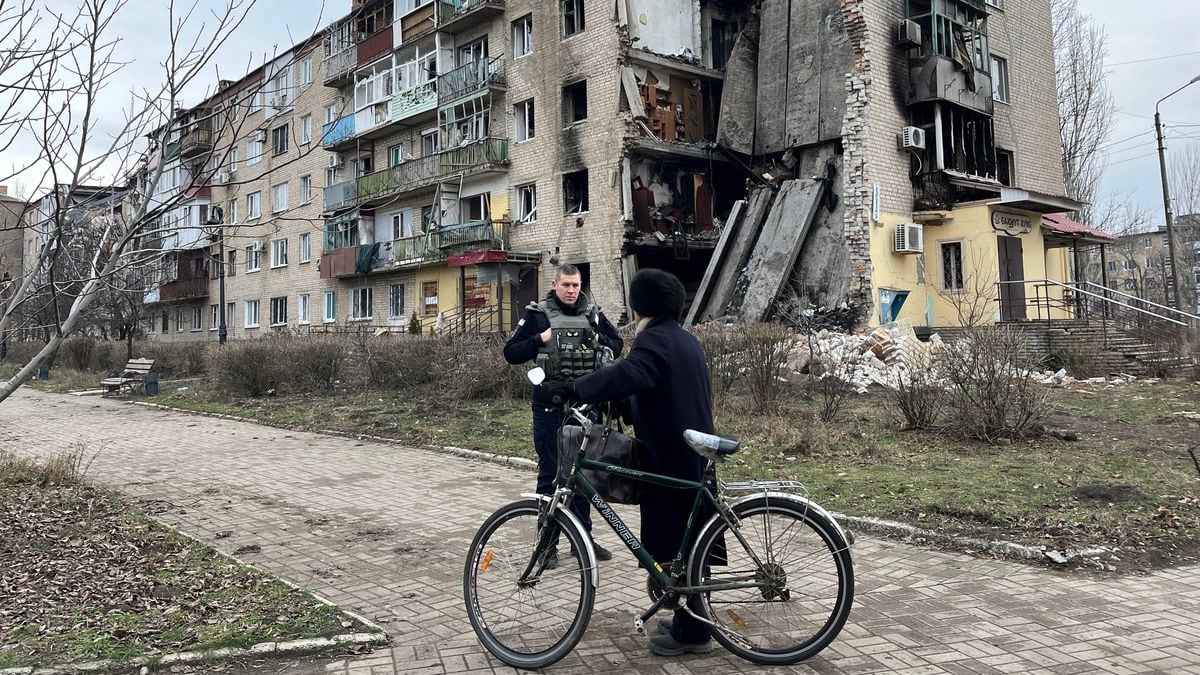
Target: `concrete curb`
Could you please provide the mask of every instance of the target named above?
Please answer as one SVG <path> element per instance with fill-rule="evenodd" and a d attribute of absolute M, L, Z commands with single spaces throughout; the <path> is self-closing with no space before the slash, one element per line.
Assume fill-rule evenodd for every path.
<path fill-rule="evenodd" d="M 303 588 L 286 579 L 281 578 L 233 555 L 218 551 L 226 558 L 314 598 L 320 603 L 334 608 L 369 628 L 372 632 L 361 632 L 340 634 L 325 638 L 310 638 L 281 642 L 263 642 L 244 648 L 222 648 L 171 653 L 153 657 L 139 657 L 128 661 L 106 660 L 68 664 L 51 667 L 25 667 L 0 669 L 0 675 L 54 675 L 70 673 L 97 673 L 138 669 L 142 672 L 150 672 L 161 666 L 196 664 L 248 656 L 259 658 L 277 655 L 299 655 L 315 653 L 350 645 L 386 645 L 392 640 L 380 625 L 360 614 L 343 608 L 317 593 Z M 213 546 L 195 536 L 168 524 L 155 516 L 146 516 L 163 527 L 191 541 L 204 546 Z"/>
<path fill-rule="evenodd" d="M 1071 562 L 1103 570 L 1111 570 L 1110 566 L 1094 558 L 1116 550 L 1102 547 L 1073 547 L 1064 551 L 1050 550 L 1043 546 L 1030 546 L 1007 541 L 989 540 L 950 534 L 921 528 L 905 523 L 877 518 L 831 513 L 839 522 L 859 530 L 917 544 L 933 544 L 986 552 L 999 558 L 1030 562 L 1048 561 L 1060 565 Z M 536 471 L 536 462 L 525 458 L 512 457 L 451 446 L 420 446 L 421 449 Z M 236 416 L 183 409 L 149 402 L 131 401 L 132 404 L 185 413 L 256 424 L 291 431 L 295 429 L 258 420 Z M 356 440 L 362 440 L 406 447 L 414 446 L 395 439 L 327 430 L 319 430 L 312 433 Z"/>

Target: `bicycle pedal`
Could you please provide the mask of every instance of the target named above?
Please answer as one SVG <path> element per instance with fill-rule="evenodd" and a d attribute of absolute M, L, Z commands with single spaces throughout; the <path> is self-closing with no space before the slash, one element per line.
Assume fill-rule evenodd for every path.
<path fill-rule="evenodd" d="M 645 635 L 645 625 L 643 620 L 639 617 L 635 617 L 634 622 L 634 627 L 637 634 L 641 635 Z"/>

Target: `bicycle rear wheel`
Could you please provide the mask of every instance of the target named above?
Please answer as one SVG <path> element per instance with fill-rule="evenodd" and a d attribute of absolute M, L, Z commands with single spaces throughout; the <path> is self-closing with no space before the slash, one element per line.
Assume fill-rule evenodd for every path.
<path fill-rule="evenodd" d="M 716 628 L 712 636 L 728 650 L 747 660 L 766 665 L 790 665 L 815 656 L 835 639 L 848 618 L 853 601 L 853 567 L 848 543 L 840 531 L 824 514 L 813 509 L 803 501 L 772 497 L 756 497 L 733 506 L 738 530 L 762 565 L 757 564 L 726 523 L 718 518 L 700 534 L 689 562 L 689 585 L 730 584 L 754 584 L 750 587 L 709 591 L 701 596 L 703 609 Z M 717 566 L 705 564 L 724 541 L 729 564 Z"/>
<path fill-rule="evenodd" d="M 528 583 L 519 581 L 529 568 L 543 533 L 538 530 L 538 520 L 542 502 L 531 499 L 512 503 L 495 512 L 479 529 L 469 549 L 464 572 L 464 598 L 469 619 L 476 634 L 486 649 L 506 664 L 521 669 L 540 669 L 555 663 L 568 654 L 581 639 L 590 619 L 595 595 L 593 576 L 595 563 L 589 559 L 583 534 L 564 513 L 554 512 L 550 526 L 558 529 L 558 565 L 543 570 Z M 565 538 L 570 547 L 561 546 Z"/>

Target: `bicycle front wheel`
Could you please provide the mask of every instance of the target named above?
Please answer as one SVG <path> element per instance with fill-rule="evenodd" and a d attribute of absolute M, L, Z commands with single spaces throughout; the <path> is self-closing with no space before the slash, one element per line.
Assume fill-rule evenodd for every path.
<path fill-rule="evenodd" d="M 530 499 L 512 503 L 495 512 L 479 529 L 470 547 L 464 572 L 464 598 L 469 619 L 475 632 L 486 649 L 506 664 L 520 669 L 540 669 L 557 662 L 567 655 L 581 639 L 590 619 L 595 595 L 593 576 L 594 561 L 589 560 L 583 534 L 564 513 L 555 512 L 548 527 L 557 529 L 560 535 L 546 535 L 537 528 L 541 501 Z M 539 540 L 543 535 L 557 541 L 557 565 L 544 565 L 544 558 L 553 548 L 542 552 L 535 561 Z M 527 575 L 532 563 L 536 573 Z"/>
<path fill-rule="evenodd" d="M 815 656 L 835 639 L 848 618 L 853 600 L 853 567 L 848 543 L 833 522 L 803 501 L 771 497 L 756 497 L 734 505 L 736 534 L 720 517 L 702 533 L 692 552 L 689 567 L 689 585 L 723 585 L 727 588 L 702 593 L 702 607 L 714 626 L 713 637 L 728 650 L 752 662 L 767 665 L 790 665 Z M 728 565 L 707 564 L 716 561 L 723 543 Z"/>

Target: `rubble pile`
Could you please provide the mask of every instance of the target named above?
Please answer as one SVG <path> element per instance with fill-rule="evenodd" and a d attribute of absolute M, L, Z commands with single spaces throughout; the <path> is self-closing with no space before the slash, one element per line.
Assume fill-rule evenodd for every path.
<path fill-rule="evenodd" d="M 848 334 L 824 329 L 809 337 L 801 336 L 793 348 L 788 366 L 795 372 L 807 372 L 820 377 L 836 377 L 850 384 L 858 394 L 863 394 L 873 385 L 895 389 L 903 382 L 908 382 L 914 369 L 927 369 L 936 358 L 936 354 L 947 347 L 936 334 L 927 342 L 920 342 L 908 321 L 881 326 L 868 334 Z"/>
<path fill-rule="evenodd" d="M 1075 385 L 1108 386 L 1119 386 L 1129 384 L 1140 380 L 1136 376 L 1124 373 L 1119 373 L 1104 377 L 1095 377 L 1079 379 L 1070 376 L 1064 368 L 1057 371 L 1029 371 L 1028 375 L 1041 384 L 1056 387 L 1069 387 Z M 1158 378 L 1150 378 L 1139 381 L 1146 382 L 1156 382 Z"/>

